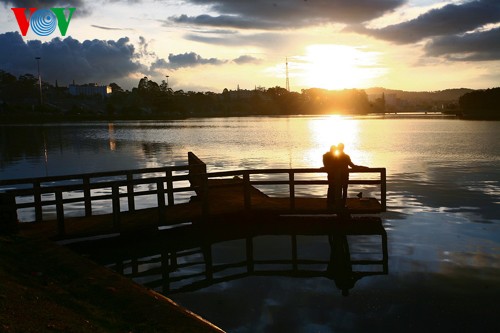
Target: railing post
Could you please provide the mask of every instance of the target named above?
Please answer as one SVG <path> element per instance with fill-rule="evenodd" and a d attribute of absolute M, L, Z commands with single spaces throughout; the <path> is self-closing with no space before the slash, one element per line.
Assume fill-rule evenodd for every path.
<path fill-rule="evenodd" d="M 294 175 L 295 175 L 293 171 L 289 171 L 289 183 L 290 201 L 290 208 L 291 210 L 295 210 L 295 184 Z"/>
<path fill-rule="evenodd" d="M 244 171 L 246 172 L 243 173 L 243 177 L 244 187 L 243 185 L 244 191 L 244 206 L 245 210 L 249 211 L 251 208 L 251 195 L 250 190 L 251 192 L 250 176 L 249 172 Z"/>
<path fill-rule="evenodd" d="M 167 194 L 168 206 L 172 206 L 175 204 L 174 201 L 173 185 L 172 170 L 170 170 L 170 169 L 166 171 L 166 182 Z"/>
<path fill-rule="evenodd" d="M 135 204 L 134 191 L 133 176 L 132 172 L 127 172 L 126 179 L 127 177 L 127 190 L 128 204 L 128 208 L 130 212 L 135 211 Z"/>
<path fill-rule="evenodd" d="M 165 202 L 165 196 L 164 185 L 162 180 L 158 181 L 157 182 L 157 196 L 158 204 L 159 218 L 159 222 L 160 224 L 165 223 L 166 219 Z"/>
<path fill-rule="evenodd" d="M 35 221 L 38 222 L 42 222 L 43 218 L 42 211 L 41 188 L 41 185 L 39 181 L 35 181 L 33 184 L 34 195 L 35 213 Z"/>
<path fill-rule="evenodd" d="M 64 236 L 65 234 L 64 213 L 62 190 L 56 190 L 55 192 L 56 206 L 57 224 L 58 228 L 58 235 L 60 236 Z"/>
<path fill-rule="evenodd" d="M 381 183 L 381 201 L 382 211 L 384 211 L 385 212 L 387 207 L 386 204 L 386 194 L 387 196 L 386 190 L 387 192 L 386 183 L 386 170 L 384 167 L 380 173 Z"/>
<path fill-rule="evenodd" d="M 112 201 L 113 221 L 113 226 L 116 231 L 119 231 L 120 227 L 120 202 L 119 187 L 116 183 L 112 185 Z"/>
<path fill-rule="evenodd" d="M 92 210 L 91 195 L 90 184 L 90 180 L 89 176 L 84 176 L 83 179 L 83 190 L 84 196 L 85 216 L 87 217 L 92 216 Z"/>

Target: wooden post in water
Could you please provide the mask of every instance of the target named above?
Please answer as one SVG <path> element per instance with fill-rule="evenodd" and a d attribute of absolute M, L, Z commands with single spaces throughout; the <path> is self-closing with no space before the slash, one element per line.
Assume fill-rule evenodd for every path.
<path fill-rule="evenodd" d="M 41 186 L 39 181 L 35 181 L 33 184 L 33 188 L 34 192 L 33 193 L 34 197 L 35 209 L 35 221 L 38 222 L 42 222 L 43 218 L 42 212 L 41 191 Z"/>
<path fill-rule="evenodd" d="M 335 170 L 334 175 L 334 185 L 333 183 L 334 188 L 333 192 L 334 196 L 334 210 L 336 213 L 340 213 L 341 211 L 345 209 L 344 204 L 342 201 L 342 179 L 340 170 Z"/>
<path fill-rule="evenodd" d="M 208 244 L 202 246 L 202 250 L 205 262 L 205 271 L 206 279 L 208 280 L 212 280 L 213 278 L 213 266 L 212 253 L 211 246 L 212 245 Z"/>
<path fill-rule="evenodd" d="M 250 211 L 251 209 L 251 195 L 250 190 L 251 192 L 250 176 L 249 172 L 245 172 L 244 171 L 243 176 L 244 202 L 244 207 L 246 211 Z"/>
<path fill-rule="evenodd" d="M 387 208 L 386 200 L 386 190 L 387 192 L 386 183 L 386 170 L 384 167 L 380 174 L 381 182 L 381 201 L 382 211 L 385 212 Z"/>
<path fill-rule="evenodd" d="M 88 176 L 84 176 L 83 179 L 83 192 L 84 196 L 85 216 L 87 217 L 92 216 L 92 205 L 90 183 L 90 177 Z"/>
<path fill-rule="evenodd" d="M 120 202 L 119 187 L 116 183 L 112 185 L 112 202 L 113 222 L 113 228 L 117 231 L 121 230 L 120 229 Z"/>
<path fill-rule="evenodd" d="M 209 189 L 208 178 L 204 177 L 201 184 L 201 188 L 202 208 L 202 218 L 205 222 L 208 221 L 210 212 L 209 193 Z"/>
<path fill-rule="evenodd" d="M 127 177 L 127 189 L 128 207 L 129 211 L 133 212 L 134 210 L 135 212 L 135 204 L 134 191 L 133 176 L 132 172 L 127 172 L 126 179 Z"/>
<path fill-rule="evenodd" d="M 14 234 L 18 232 L 19 226 L 17 215 L 16 203 L 14 194 L 9 193 L 0 193 L 0 234 Z"/>
<path fill-rule="evenodd" d="M 173 185 L 172 170 L 167 170 L 166 173 L 166 183 L 168 206 L 172 206 L 175 204 L 174 200 Z"/>
<path fill-rule="evenodd" d="M 57 222 L 58 228 L 58 236 L 60 236 L 61 237 L 65 235 L 64 212 L 62 190 L 56 190 L 55 192 L 56 206 Z"/>
<path fill-rule="evenodd" d="M 246 240 L 246 254 L 247 272 L 249 273 L 253 273 L 254 271 L 254 265 L 253 246 L 253 238 L 251 237 L 247 237 Z"/>
<path fill-rule="evenodd" d="M 291 210 L 295 210 L 295 182 L 294 175 L 295 175 L 293 171 L 290 171 L 289 174 L 289 183 L 290 201 L 290 208 Z"/>
<path fill-rule="evenodd" d="M 291 235 L 292 256 L 292 267 L 293 271 L 297 271 L 298 269 L 298 260 L 297 241 L 297 235 L 293 234 L 294 235 Z"/>
<path fill-rule="evenodd" d="M 382 239 L 383 259 L 383 270 L 384 274 L 388 274 L 388 257 L 387 238 L 387 234 L 386 230 L 382 227 L 381 234 Z"/>
<path fill-rule="evenodd" d="M 164 224 L 166 221 L 165 197 L 164 185 L 162 180 L 157 181 L 157 198 L 158 202 L 159 220 L 159 224 Z"/>

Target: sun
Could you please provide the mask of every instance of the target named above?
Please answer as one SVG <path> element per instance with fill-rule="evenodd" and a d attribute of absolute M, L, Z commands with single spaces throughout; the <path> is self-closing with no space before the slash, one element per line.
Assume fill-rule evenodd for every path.
<path fill-rule="evenodd" d="M 334 90 L 338 89 L 361 88 L 369 86 L 374 79 L 382 75 L 385 71 L 377 65 L 378 55 L 376 52 L 370 52 L 357 48 L 345 45 L 327 44 L 322 44 L 318 45 L 311 45 L 307 47 L 305 56 L 297 57 L 297 66 L 298 76 L 303 86 L 314 88 L 320 88 Z"/>

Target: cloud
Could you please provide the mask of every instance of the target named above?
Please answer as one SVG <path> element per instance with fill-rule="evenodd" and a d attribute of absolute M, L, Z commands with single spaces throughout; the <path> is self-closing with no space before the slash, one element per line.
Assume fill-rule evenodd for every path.
<path fill-rule="evenodd" d="M 259 63 L 260 59 L 247 55 L 243 55 L 231 61 L 227 60 L 223 60 L 215 58 L 204 58 L 194 52 L 186 52 L 186 53 L 174 55 L 175 54 L 170 54 L 167 60 L 163 58 L 158 58 L 151 64 L 150 69 L 150 73 L 153 74 L 158 70 L 167 69 L 175 70 L 180 68 L 195 67 L 201 65 L 223 65 L 228 63 L 233 62 L 239 65 L 247 64 L 252 63 Z"/>
<path fill-rule="evenodd" d="M 436 38 L 430 42 L 425 47 L 426 53 L 431 56 L 445 56 L 450 60 L 473 61 L 479 61 L 500 60 L 500 27 L 492 30 L 471 33 L 463 35 L 445 36 Z"/>
<path fill-rule="evenodd" d="M 295 42 L 295 36 L 276 32 L 266 32 L 251 34 L 243 34 L 236 32 L 231 34 L 224 34 L 220 35 L 216 34 L 208 35 L 210 34 L 197 34 L 193 33 L 185 34 L 184 37 L 187 40 L 203 43 L 228 46 L 236 46 L 240 47 L 244 45 L 250 46 L 269 47 L 276 49 L 284 48 L 291 43 Z"/>
<path fill-rule="evenodd" d="M 170 17 L 169 20 L 175 23 L 182 24 L 205 26 L 247 29 L 255 28 L 255 20 L 243 18 L 239 16 L 222 15 L 216 16 L 211 16 L 206 14 L 193 17 L 188 16 L 184 14 L 177 17 Z M 260 21 L 259 24 L 259 28 L 262 29 L 266 28 L 271 29 L 286 28 L 289 24 L 286 22 L 270 22 Z"/>
<path fill-rule="evenodd" d="M 379 29 L 369 29 L 359 25 L 345 29 L 352 31 L 372 36 L 376 38 L 385 40 L 400 44 L 405 44 L 417 42 L 424 39 L 439 36 L 454 35 L 467 32 L 491 23 L 495 23 L 500 22 L 500 2 L 497 0 L 479 0 L 458 5 L 450 4 L 438 9 L 433 9 L 412 20 L 389 26 Z"/>
<path fill-rule="evenodd" d="M 83 16 L 88 16 L 91 11 L 86 5 L 84 0 L 22 0 L 7 0 L 3 2 L 6 7 L 23 8 L 43 8 L 58 7 L 65 8 L 72 7 L 76 8 L 74 15 L 74 17 Z"/>
<path fill-rule="evenodd" d="M 134 46 L 130 43 L 128 38 L 122 38 L 116 41 L 92 40 L 79 41 L 70 37 L 63 39 L 55 38 L 47 42 L 35 40 L 25 42 L 19 33 L 15 32 L 0 34 L 0 49 L 10 51 L 0 53 L 0 68 L 15 75 L 19 75 L 27 73 L 36 73 L 36 66 L 35 57 L 41 57 L 40 66 L 43 80 L 52 83 L 57 79 L 59 83 L 66 84 L 74 80 L 78 83 L 96 82 L 101 83 L 109 83 L 126 77 L 131 74 L 145 70 L 143 66 L 137 61 Z"/>
<path fill-rule="evenodd" d="M 91 27 L 92 27 L 103 30 L 116 31 L 130 31 L 134 29 L 127 28 L 123 28 L 109 27 L 97 25 L 91 25 Z"/>
<path fill-rule="evenodd" d="M 407 0 L 349 0 L 312 1 L 304 0 L 299 1 L 281 0 L 268 1 L 264 0 L 249 1 L 245 0 L 219 0 L 215 1 L 199 0 L 187 0 L 186 2 L 195 5 L 209 6 L 211 11 L 218 13 L 218 15 L 205 15 L 193 16 L 183 15 L 168 18 L 171 22 L 193 25 L 217 27 L 226 27 L 244 29 L 291 29 L 329 23 L 358 23 L 371 20 L 391 11 L 405 3 Z"/>
<path fill-rule="evenodd" d="M 220 65 L 228 62 L 224 60 L 220 60 L 216 58 L 204 58 L 194 52 L 186 52 L 186 53 L 174 55 L 173 53 L 168 56 L 169 63 L 168 64 L 169 68 L 176 69 L 186 67 L 191 67 L 208 64 L 213 65 Z"/>
<path fill-rule="evenodd" d="M 151 73 L 155 73 L 154 72 L 159 69 L 170 69 L 170 67 L 169 62 L 162 58 L 159 58 L 151 64 L 150 69 Z"/>
<path fill-rule="evenodd" d="M 261 60 L 252 56 L 247 55 L 243 55 L 235 59 L 232 61 L 239 65 L 248 64 L 253 64 L 260 63 Z"/>

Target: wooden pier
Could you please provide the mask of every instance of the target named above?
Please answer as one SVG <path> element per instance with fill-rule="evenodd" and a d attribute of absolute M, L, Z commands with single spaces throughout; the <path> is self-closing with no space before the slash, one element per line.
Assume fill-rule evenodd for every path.
<path fill-rule="evenodd" d="M 9 220 L 20 209 L 34 209 L 34 223 L 21 223 L 23 228 L 36 230 L 50 237 L 61 239 L 115 233 L 135 233 L 139 231 L 154 231 L 165 227 L 188 223 L 213 223 L 217 221 L 268 220 L 325 215 L 333 219 L 341 214 L 376 214 L 386 210 L 386 168 L 367 168 L 350 172 L 373 175 L 370 179 L 354 179 L 349 181 L 350 188 L 354 185 L 379 185 L 380 198 L 347 198 L 346 209 L 328 210 L 326 202 L 327 174 L 322 168 L 241 170 L 218 172 L 207 172 L 206 164 L 192 153 L 188 153 L 187 165 L 63 176 L 8 180 L 0 180 L 1 202 L 11 202 L 10 206 L 2 205 L 2 214 L 9 213 Z M 296 194 L 296 188 L 305 186 L 324 186 L 325 197 L 305 197 Z M 156 196 L 157 206 L 138 209 L 136 199 L 142 196 Z M 266 189 L 284 185 L 288 192 L 288 196 L 274 197 L 266 194 Z M 83 217 L 69 217 L 64 209 L 69 205 L 81 207 Z M 96 203 L 109 205 L 110 212 L 95 214 Z M 47 218 L 47 211 L 51 212 Z"/>

